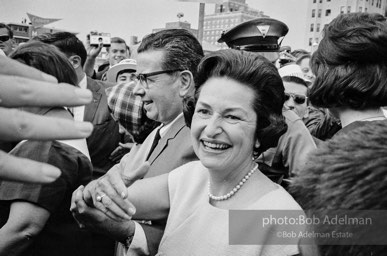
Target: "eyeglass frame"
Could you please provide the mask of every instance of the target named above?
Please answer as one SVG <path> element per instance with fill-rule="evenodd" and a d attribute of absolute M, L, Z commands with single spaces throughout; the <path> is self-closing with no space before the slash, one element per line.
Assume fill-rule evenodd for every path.
<path fill-rule="evenodd" d="M 174 69 L 172 70 L 168 70 L 158 71 L 147 73 L 143 73 L 135 74 L 137 73 L 132 73 L 131 77 L 133 77 L 132 81 L 137 81 L 142 85 L 147 85 L 143 88 L 149 89 L 148 80 L 147 82 L 148 77 L 157 75 L 162 74 L 166 74 L 175 72 L 184 71 L 184 69 Z"/>
<path fill-rule="evenodd" d="M 285 92 L 285 101 L 288 101 L 290 98 L 291 97 L 295 103 L 299 105 L 303 104 L 307 101 L 308 97 L 303 95 L 293 93 L 289 93 Z M 303 102 L 301 104 L 297 99 L 296 101 L 296 97 L 298 97 L 303 98 Z M 287 97 L 288 95 L 288 99 Z"/>
<path fill-rule="evenodd" d="M 8 35 L 4 35 L 0 36 L 0 41 L 2 42 L 6 42 L 10 40 L 12 38 Z M 2 40 L 2 38 L 9 38 L 6 40 Z"/>

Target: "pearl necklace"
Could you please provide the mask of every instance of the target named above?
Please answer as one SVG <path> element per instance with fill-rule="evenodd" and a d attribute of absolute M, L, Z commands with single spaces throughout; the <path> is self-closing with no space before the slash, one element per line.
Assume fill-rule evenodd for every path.
<path fill-rule="evenodd" d="M 240 189 L 244 184 L 250 177 L 258 168 L 258 164 L 256 164 L 254 168 L 247 173 L 242 179 L 230 192 L 225 195 L 219 196 L 214 196 L 211 192 L 210 180 L 208 183 L 208 194 L 209 198 L 213 200 L 218 201 L 226 200 L 232 197 L 236 192 L 240 190 Z"/>

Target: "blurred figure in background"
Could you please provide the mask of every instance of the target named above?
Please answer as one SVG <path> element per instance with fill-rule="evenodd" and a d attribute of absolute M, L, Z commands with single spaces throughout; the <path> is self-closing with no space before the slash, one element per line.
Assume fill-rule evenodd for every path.
<path fill-rule="evenodd" d="M 19 142 L 10 154 L 15 156 L 27 158 L 56 166 L 61 172 L 61 176 L 52 183 L 44 184 L 30 184 L 19 182 L 0 181 L 0 255 L 26 255 L 30 256 L 37 255 L 89 255 L 91 243 L 90 233 L 80 229 L 73 219 L 69 210 L 72 191 L 82 184 L 86 184 L 91 180 L 92 168 L 85 138 L 80 140 L 50 141 L 27 140 Z M 11 53 L 10 57 L 40 70 L 57 78 L 59 82 L 67 83 L 77 86 L 77 77 L 75 72 L 65 56 L 58 51 L 56 47 L 37 42 L 22 45 Z M 71 113 L 62 107 L 24 107 L 23 110 L 31 113 L 73 120 Z"/>
<path fill-rule="evenodd" d="M 338 210 L 348 210 L 344 213 L 352 218 L 359 217 L 370 217 L 377 216 L 377 210 L 383 210 L 378 213 L 384 220 L 387 208 L 387 201 L 385 195 L 387 191 L 387 120 L 383 121 L 365 122 L 362 127 L 337 135 L 319 147 L 310 157 L 310 165 L 302 171 L 299 176 L 294 179 L 290 189 L 291 193 L 304 209 L 308 209 L 311 217 L 313 213 L 317 213 L 321 216 L 331 216 Z M 331 243 L 327 245 L 318 244 L 318 239 L 314 248 L 301 242 L 300 248 L 302 256 L 341 256 L 366 255 L 381 256 L 385 255 L 387 248 L 385 244 L 377 246 L 371 244 L 378 244 L 378 237 L 385 237 L 385 228 L 372 225 L 357 228 L 354 224 L 349 227 L 345 225 L 322 225 L 308 232 L 325 233 L 352 231 L 353 237 L 353 245 L 338 245 L 340 238 L 334 240 L 335 244 Z M 373 216 L 354 215 L 356 210 L 375 211 Z M 338 215 L 340 219 L 344 215 Z M 363 243 L 369 245 L 358 245 Z M 374 224 L 376 220 L 372 219 Z"/>

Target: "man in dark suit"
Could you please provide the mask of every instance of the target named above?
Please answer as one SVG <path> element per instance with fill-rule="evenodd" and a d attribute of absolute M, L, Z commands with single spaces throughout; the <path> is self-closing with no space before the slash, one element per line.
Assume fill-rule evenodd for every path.
<path fill-rule="evenodd" d="M 96 179 L 106 173 L 116 163 L 111 160 L 113 151 L 119 146 L 120 138 L 118 123 L 112 117 L 108 108 L 104 82 L 94 80 L 86 76 L 83 70 L 83 66 L 86 59 L 86 50 L 83 44 L 74 34 L 66 32 L 59 32 L 51 34 L 42 34 L 32 39 L 54 45 L 62 52 L 66 55 L 76 72 L 78 80 L 78 85 L 82 88 L 91 90 L 93 98 L 92 102 L 84 106 L 76 107 L 69 110 L 74 114 L 74 119 L 78 121 L 88 121 L 92 123 L 94 127 L 92 134 L 87 139 L 87 144 L 93 167 L 93 179 Z M 114 241 L 95 233 L 93 247 L 94 251 L 89 254 L 93 255 L 113 255 L 114 245 Z"/>
<path fill-rule="evenodd" d="M 201 45 L 191 33 L 182 29 L 170 29 L 151 34 L 145 37 L 138 49 L 137 64 L 137 80 L 134 94 L 140 96 L 143 102 L 147 117 L 162 123 L 145 140 L 142 145 L 135 145 L 128 154 L 123 157 L 120 163 L 115 166 L 104 176 L 96 182 L 92 182 L 84 189 L 84 197 L 89 206 L 93 206 L 109 214 L 109 210 L 102 204 L 108 200 L 122 200 L 121 195 L 95 195 L 96 200 L 92 202 L 90 196 L 100 184 L 110 181 L 112 176 L 119 179 L 123 179 L 130 173 L 147 161 L 151 164 L 145 178 L 162 175 L 186 163 L 197 159 L 192 147 L 189 128 L 185 124 L 183 113 L 183 99 L 193 95 L 197 66 L 203 56 L 203 51 Z M 87 226 L 112 236 L 118 241 L 123 242 L 128 249 L 128 255 L 154 255 L 157 251 L 163 232 L 165 220 L 149 225 L 143 221 L 137 222 L 129 221 L 112 223 L 112 219 L 108 217 L 102 221 L 99 217 L 84 211 L 85 215 L 80 214 L 77 208 L 72 208 L 74 215 L 79 214 L 82 223 L 88 217 Z M 130 245 L 129 240 L 134 237 L 134 242 Z"/>

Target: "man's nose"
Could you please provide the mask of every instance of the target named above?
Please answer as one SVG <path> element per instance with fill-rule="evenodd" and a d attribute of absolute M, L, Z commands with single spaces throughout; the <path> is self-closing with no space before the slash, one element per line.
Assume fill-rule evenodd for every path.
<path fill-rule="evenodd" d="M 295 105 L 294 101 L 292 97 L 290 97 L 289 100 L 288 99 L 285 103 L 286 107 L 288 107 L 290 109 L 294 109 Z"/>
<path fill-rule="evenodd" d="M 136 85 L 135 86 L 133 90 L 134 95 L 142 97 L 140 96 L 143 96 L 145 93 L 145 89 L 141 86 L 140 81 L 134 81 L 132 82 Z"/>

